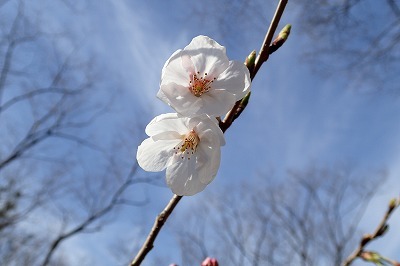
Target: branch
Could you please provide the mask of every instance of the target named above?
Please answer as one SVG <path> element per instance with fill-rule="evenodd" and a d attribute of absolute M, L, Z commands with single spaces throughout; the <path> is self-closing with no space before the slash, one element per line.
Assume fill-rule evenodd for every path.
<path fill-rule="evenodd" d="M 256 59 L 255 58 L 254 66 L 250 66 L 246 64 L 249 68 L 251 81 L 253 80 L 263 63 L 267 61 L 269 57 L 269 55 L 276 51 L 283 43 L 275 43 L 271 44 L 272 39 L 288 1 L 289 0 L 280 0 L 266 35 L 265 37 L 259 53 Z M 227 130 L 233 122 L 234 120 L 238 118 L 246 106 L 250 96 L 250 92 L 241 100 L 237 101 L 233 107 L 228 113 L 225 118 L 224 121 L 220 122 L 220 126 L 223 132 Z"/>
<path fill-rule="evenodd" d="M 101 209 L 95 212 L 90 215 L 83 221 L 79 224 L 70 230 L 58 236 L 52 243 L 41 265 L 41 266 L 45 266 L 49 265 L 51 257 L 52 257 L 55 251 L 63 241 L 87 229 L 88 227 L 113 210 L 116 205 L 121 203 L 120 199 L 122 195 L 125 191 L 131 184 L 136 183 L 135 180 L 132 179 L 137 169 L 137 165 L 134 165 L 132 169 L 129 173 L 125 181 L 121 185 L 115 192 L 112 197 L 109 203 Z"/>
<path fill-rule="evenodd" d="M 10 29 L 6 36 L 1 39 L 7 39 L 8 43 L 5 53 L 3 62 L 0 73 L 0 104 L 1 104 L 3 97 L 4 92 L 7 78 L 11 69 L 12 62 L 13 58 L 13 54 L 17 46 L 21 44 L 32 40 L 36 38 L 36 34 L 19 37 L 21 38 L 16 37 L 18 28 L 19 27 L 19 23 L 24 14 L 24 5 L 23 1 L 19 1 L 17 13 L 13 21 Z M 0 3 L 0 6 L 4 4 L 5 3 Z"/>
<path fill-rule="evenodd" d="M 260 52 L 255 62 L 254 70 L 251 74 L 251 79 L 253 79 L 257 73 L 262 64 L 268 60 L 269 56 L 269 49 L 272 39 L 282 15 L 288 1 L 289 0 L 280 0 L 272 21 L 268 30 L 267 34 L 261 47 Z"/>
<path fill-rule="evenodd" d="M 180 196 L 174 195 L 163 211 L 158 215 L 152 228 L 143 245 L 129 266 L 139 266 L 146 256 L 154 246 L 154 242 L 162 227 L 182 197 Z M 278 49 L 272 49 L 269 53 L 269 49 L 272 39 L 288 0 L 280 0 L 273 19 L 268 30 L 260 51 L 259 55 L 255 62 L 254 69 L 249 69 L 251 80 L 255 77 L 256 73 L 263 63 L 267 61 L 269 55 Z M 242 100 L 238 101 L 227 115 L 224 121 L 220 121 L 219 126 L 224 133 L 231 125 L 234 119 L 236 119 L 244 109 L 250 96 L 249 92 Z M 241 109 L 238 114 L 237 109 Z"/>
<path fill-rule="evenodd" d="M 169 216 L 179 202 L 182 197 L 183 196 L 180 196 L 174 195 L 168 204 L 162 212 L 158 215 L 152 228 L 145 242 L 142 247 L 139 251 L 134 259 L 131 263 L 130 266 L 139 266 L 144 259 L 145 257 L 151 250 L 154 246 L 154 242 L 163 225 L 164 225 Z"/>
<path fill-rule="evenodd" d="M 76 89 L 68 89 L 64 88 L 48 87 L 50 88 L 37 89 L 33 90 L 21 95 L 16 96 L 13 98 L 7 101 L 2 105 L 0 107 L 0 113 L 3 112 L 10 107 L 15 104 L 21 101 L 35 97 L 40 95 L 52 93 L 55 94 L 63 94 L 61 95 L 67 94 L 71 95 L 72 94 L 78 94 L 80 91 Z"/>
<path fill-rule="evenodd" d="M 367 251 L 364 250 L 367 244 L 380 237 L 388 230 L 388 226 L 387 224 L 388 220 L 395 209 L 399 206 L 400 200 L 400 198 L 396 199 L 397 198 L 390 200 L 389 206 L 381 221 L 375 230 L 372 234 L 365 234 L 362 238 L 359 244 L 359 245 L 349 257 L 343 262 L 343 266 L 348 266 L 352 264 L 355 259 L 359 258 L 364 258 L 363 256 Z"/>
<path fill-rule="evenodd" d="M 398 17 L 400 17 L 400 9 L 396 2 L 393 0 L 388 0 L 385 2 L 387 2 L 391 9 L 394 14 Z"/>

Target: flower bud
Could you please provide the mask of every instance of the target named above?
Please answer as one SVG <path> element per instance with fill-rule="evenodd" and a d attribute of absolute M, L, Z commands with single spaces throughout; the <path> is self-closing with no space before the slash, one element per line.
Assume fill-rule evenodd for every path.
<path fill-rule="evenodd" d="M 382 258 L 378 253 L 370 251 L 365 251 L 361 253 L 360 258 L 368 262 L 376 263 L 374 264 L 380 265 Z"/>
<path fill-rule="evenodd" d="M 251 95 L 251 91 L 250 90 L 240 102 L 239 106 L 237 107 L 236 112 L 234 115 L 233 120 L 234 120 L 238 117 L 239 117 L 242 112 L 243 112 L 247 105 L 249 101 Z"/>
<path fill-rule="evenodd" d="M 392 198 L 389 203 L 389 212 L 390 212 L 398 206 L 398 199 L 396 198 Z"/>
<path fill-rule="evenodd" d="M 249 101 L 251 95 L 251 91 L 249 91 L 241 101 L 241 105 L 243 106 L 244 109 L 246 107 Z"/>
<path fill-rule="evenodd" d="M 246 56 L 245 64 L 249 70 L 249 72 L 250 70 L 251 72 L 254 67 L 256 58 L 256 52 L 254 49 L 248 56 L 247 58 Z"/>
<path fill-rule="evenodd" d="M 290 33 L 291 28 L 291 24 L 287 24 L 280 32 L 278 36 L 278 38 L 280 38 L 286 41 Z"/>
<path fill-rule="evenodd" d="M 202 263 L 201 266 L 218 266 L 218 262 L 215 258 L 211 258 L 207 257 Z"/>
<path fill-rule="evenodd" d="M 287 24 L 280 32 L 278 36 L 271 44 L 269 48 L 269 54 L 271 54 L 280 48 L 288 38 L 291 28 L 291 24 Z"/>

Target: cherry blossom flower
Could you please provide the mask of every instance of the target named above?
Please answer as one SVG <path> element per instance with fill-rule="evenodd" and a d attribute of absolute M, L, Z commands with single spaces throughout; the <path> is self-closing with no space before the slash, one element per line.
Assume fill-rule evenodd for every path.
<path fill-rule="evenodd" d="M 250 88 L 250 77 L 248 69 L 243 63 L 236 61 L 229 61 L 225 48 L 212 39 L 206 36 L 197 36 L 182 50 L 178 50 L 168 59 L 163 68 L 160 88 L 157 97 L 167 103 L 179 113 L 188 116 L 202 114 L 206 114 L 212 116 L 221 116 L 226 114 L 233 106 L 235 102 L 243 98 Z"/>
<path fill-rule="evenodd" d="M 145 139 L 138 148 L 137 153 L 137 159 L 140 166 L 147 171 L 157 172 L 166 169 L 166 178 L 167 184 L 175 194 L 183 196 L 193 195 L 201 191 L 213 180 L 217 173 L 220 163 L 220 147 L 225 144 L 224 136 L 221 130 L 216 123 L 216 119 L 212 119 L 205 115 L 193 117 L 184 117 L 175 113 L 170 113 L 157 116 L 148 124 L 145 130 L 149 138 Z"/>

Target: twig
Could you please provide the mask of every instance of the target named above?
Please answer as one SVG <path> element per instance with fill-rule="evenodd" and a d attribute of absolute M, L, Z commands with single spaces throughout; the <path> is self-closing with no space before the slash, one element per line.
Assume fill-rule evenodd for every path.
<path fill-rule="evenodd" d="M 267 61 L 269 57 L 270 51 L 270 47 L 272 40 L 284 10 L 288 1 L 289 0 L 280 0 L 266 35 L 265 37 L 259 53 L 255 61 L 254 68 L 249 68 L 251 81 L 252 81 L 263 63 Z M 241 113 L 245 109 L 241 107 L 242 100 L 238 100 L 235 104 L 231 110 L 228 113 L 225 118 L 219 125 L 224 133 L 230 126 L 233 122 Z M 271 50 L 272 52 L 277 51 L 276 50 Z"/>
<path fill-rule="evenodd" d="M 158 215 L 152 228 L 145 242 L 142 247 L 139 251 L 134 259 L 131 263 L 130 266 L 139 266 L 146 256 L 154 246 L 154 242 L 156 238 L 162 227 L 182 197 L 183 196 L 174 195 L 168 204 L 162 212 Z"/>
<path fill-rule="evenodd" d="M 351 265 L 354 260 L 360 257 L 361 259 L 361 255 L 366 251 L 364 249 L 368 243 L 380 237 L 387 231 L 388 227 L 387 222 L 393 212 L 399 205 L 400 199 L 392 199 L 389 204 L 389 206 L 384 216 L 379 224 L 375 230 L 372 234 L 365 234 L 362 238 L 359 244 L 359 245 L 349 257 L 343 262 L 343 266 L 347 266 Z"/>
<path fill-rule="evenodd" d="M 143 245 L 130 265 L 131 266 L 139 266 L 146 256 L 154 246 L 154 242 L 162 227 L 182 197 L 180 196 L 174 195 L 163 211 L 158 215 L 152 228 Z M 270 25 L 261 48 L 259 55 L 255 62 L 254 68 L 250 69 L 249 68 L 251 80 L 254 78 L 258 70 L 261 66 L 268 58 L 270 53 L 276 51 L 276 49 L 269 52 L 269 48 L 274 34 L 288 0 L 280 0 L 273 19 Z M 246 106 L 250 93 L 248 93 L 243 99 L 235 103 L 234 107 L 231 110 L 225 117 L 224 121 L 220 121 L 219 125 L 222 131 L 224 132 L 230 127 L 232 123 L 240 114 Z"/>
<path fill-rule="evenodd" d="M 100 219 L 112 211 L 119 202 L 120 198 L 129 186 L 137 182 L 133 178 L 137 170 L 137 164 L 135 164 L 131 170 L 122 184 L 118 188 L 114 193 L 111 198 L 107 205 L 91 214 L 85 219 L 80 223 L 72 228 L 68 231 L 61 234 L 55 239 L 52 242 L 49 249 L 46 253 L 46 255 L 43 261 L 40 265 L 45 266 L 50 265 L 52 256 L 56 250 L 65 240 L 74 236 L 79 233 L 87 231 L 88 227 L 92 225 Z"/>
<path fill-rule="evenodd" d="M 264 62 L 268 60 L 269 56 L 270 53 L 268 51 L 274 34 L 276 30 L 284 10 L 288 1 L 289 0 L 280 0 L 272 21 L 268 30 L 267 35 L 266 35 L 263 43 L 260 49 L 260 52 L 255 62 L 255 65 L 254 69 L 251 74 L 251 79 L 253 79 L 257 73 L 259 69 Z"/>

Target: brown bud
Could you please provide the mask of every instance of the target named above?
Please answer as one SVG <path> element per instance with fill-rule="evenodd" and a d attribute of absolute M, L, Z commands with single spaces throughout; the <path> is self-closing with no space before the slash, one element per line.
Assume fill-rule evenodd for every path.
<path fill-rule="evenodd" d="M 392 198 L 389 203 L 389 212 L 393 211 L 393 209 L 395 209 L 398 205 L 399 203 L 397 198 Z"/>

